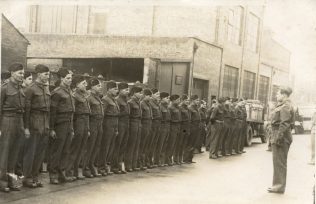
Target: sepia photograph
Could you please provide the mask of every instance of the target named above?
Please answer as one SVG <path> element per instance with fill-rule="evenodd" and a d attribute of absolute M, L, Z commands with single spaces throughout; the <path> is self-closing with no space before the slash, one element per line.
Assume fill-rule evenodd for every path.
<path fill-rule="evenodd" d="M 0 204 L 219 204 L 315 204 L 316 74 L 316 0 L 0 0 L 1 77 L 0 92 Z"/>

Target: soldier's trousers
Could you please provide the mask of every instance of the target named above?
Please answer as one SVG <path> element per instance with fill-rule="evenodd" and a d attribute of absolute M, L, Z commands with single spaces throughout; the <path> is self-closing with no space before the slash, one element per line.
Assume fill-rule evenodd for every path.
<path fill-rule="evenodd" d="M 23 169 L 23 173 L 26 179 L 37 181 L 41 165 L 45 157 L 46 151 L 48 145 L 49 135 L 49 112 L 31 112 L 30 119 L 30 137 L 25 141 L 24 150 Z"/>
<path fill-rule="evenodd" d="M 24 133 L 23 115 L 14 113 L 10 114 L 3 113 L 2 117 L 2 121 L 1 128 L 2 126 L 0 141 L 0 187 L 8 187 L 8 178 L 7 173 L 14 173 L 15 171 L 16 163 L 18 159 L 19 151 L 23 141 Z"/>
<path fill-rule="evenodd" d="M 171 121 L 170 130 L 170 134 L 167 141 L 166 151 L 167 157 L 166 156 L 168 165 L 169 164 L 172 164 L 172 157 L 175 151 L 175 146 L 177 141 L 176 141 L 180 132 L 180 123 L 172 123 Z"/>
<path fill-rule="evenodd" d="M 161 125 L 161 127 L 159 131 L 157 145 L 155 156 L 155 163 L 159 164 L 160 165 L 164 164 L 166 159 L 166 153 L 167 143 L 169 135 L 170 129 L 170 122 L 162 122 Z"/>
<path fill-rule="evenodd" d="M 50 148 L 49 168 L 50 178 L 55 179 L 58 177 L 58 173 L 62 171 L 66 170 L 67 165 L 68 163 L 70 152 L 71 143 L 72 137 L 71 139 L 72 127 L 72 117 L 69 117 L 66 121 L 66 119 L 61 122 L 56 124 L 55 129 L 56 135 L 56 139 L 52 140 L 52 142 Z"/>
<path fill-rule="evenodd" d="M 213 130 L 215 131 L 211 131 L 212 137 L 211 135 L 212 140 L 211 138 L 210 150 L 209 148 L 210 155 L 217 155 L 219 149 L 221 137 L 223 133 L 223 129 L 224 125 L 222 121 L 217 121 L 213 124 Z"/>
<path fill-rule="evenodd" d="M 200 122 L 200 129 L 199 133 L 200 132 L 199 136 L 196 140 L 198 141 L 196 141 L 195 150 L 196 148 L 199 152 L 200 151 L 204 143 L 206 135 L 205 128 L 206 125 L 205 122 Z"/>
<path fill-rule="evenodd" d="M 138 158 L 139 149 L 141 133 L 141 120 L 139 119 L 135 119 L 131 118 L 130 120 L 129 127 L 129 137 L 127 145 L 127 153 L 125 158 L 126 168 L 127 169 L 137 168 L 137 164 Z"/>
<path fill-rule="evenodd" d="M 246 140 L 247 134 L 247 123 L 246 121 L 242 121 L 242 126 L 240 136 L 241 136 L 240 147 L 240 151 L 243 152 Z"/>
<path fill-rule="evenodd" d="M 95 166 L 97 161 L 96 160 L 99 153 L 102 139 L 103 131 L 103 126 L 102 128 L 103 121 L 103 117 L 102 115 L 100 116 L 92 116 L 89 118 L 90 130 L 90 136 L 88 139 L 86 147 L 86 153 L 84 157 L 82 165 L 83 169 L 94 171 Z"/>
<path fill-rule="evenodd" d="M 235 120 L 231 119 L 226 119 L 228 120 L 224 120 L 224 132 L 225 130 L 224 137 L 224 141 L 222 145 L 222 154 L 232 154 L 232 151 L 234 147 L 234 140 L 236 139 L 237 133 L 236 124 Z"/>
<path fill-rule="evenodd" d="M 214 130 L 214 126 L 210 123 L 212 122 L 209 122 L 207 128 L 206 136 L 205 145 L 207 151 L 209 151 L 210 145 L 213 138 L 212 137 L 212 133 Z"/>
<path fill-rule="evenodd" d="M 161 123 L 160 120 L 153 120 L 152 122 L 152 126 L 150 136 L 151 134 L 151 140 L 147 148 L 147 162 L 149 162 L 152 166 L 154 160 L 157 147 L 158 143 L 160 127 L 161 127 Z"/>
<path fill-rule="evenodd" d="M 114 150 L 115 142 L 118 132 L 118 117 L 114 117 L 106 116 L 104 117 L 103 128 L 103 134 L 100 151 L 99 154 L 99 169 L 103 170 L 104 169 L 105 169 L 108 163 L 112 161 L 112 158 Z"/>
<path fill-rule="evenodd" d="M 177 139 L 176 138 L 175 151 L 173 155 L 174 161 L 174 162 L 178 163 L 183 161 L 183 156 L 185 148 L 186 144 L 187 146 L 187 141 L 188 139 L 184 133 L 183 135 L 183 123 L 180 123 L 180 130 Z"/>
<path fill-rule="evenodd" d="M 181 123 L 181 127 L 180 134 L 184 135 L 183 136 L 183 140 L 184 140 L 183 144 L 184 144 L 183 156 L 183 160 L 184 162 L 188 162 L 193 156 L 194 150 L 191 145 L 190 140 L 190 122 L 183 122 Z"/>
<path fill-rule="evenodd" d="M 118 135 L 116 139 L 115 144 L 113 159 L 113 165 L 115 169 L 119 168 L 119 164 L 122 162 L 124 162 L 124 156 L 126 155 L 127 151 L 127 145 L 129 134 L 129 118 L 127 117 L 123 118 L 123 117 L 119 119 L 118 128 Z"/>
<path fill-rule="evenodd" d="M 142 120 L 141 137 L 140 142 L 139 155 L 139 159 L 138 164 L 140 167 L 148 165 L 147 164 L 146 160 L 147 156 L 147 148 L 149 144 L 151 129 L 152 124 L 152 120 Z"/>
<path fill-rule="evenodd" d="M 240 153 L 241 151 L 242 135 L 243 121 L 241 120 L 236 120 L 236 141 L 234 145 L 235 152 Z"/>
<path fill-rule="evenodd" d="M 272 188 L 275 190 L 280 191 L 285 191 L 286 186 L 287 166 L 287 158 L 290 145 L 290 144 L 284 142 L 281 146 L 275 145 L 277 144 L 272 144 L 273 165 L 273 184 Z"/>

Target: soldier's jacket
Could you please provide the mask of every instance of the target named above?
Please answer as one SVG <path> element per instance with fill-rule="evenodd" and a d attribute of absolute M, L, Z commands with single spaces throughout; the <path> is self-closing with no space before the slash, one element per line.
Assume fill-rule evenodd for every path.
<path fill-rule="evenodd" d="M 231 104 L 229 108 L 230 114 L 231 118 L 230 116 L 231 120 L 233 120 L 237 119 L 236 110 L 236 104 Z"/>
<path fill-rule="evenodd" d="M 283 102 L 278 104 L 274 110 L 273 109 L 272 115 L 271 126 L 272 124 L 273 133 L 271 137 L 271 143 L 274 144 L 282 144 L 282 142 L 285 142 L 290 144 L 292 141 L 291 128 L 294 123 L 294 110 L 290 101 L 291 100 L 287 100 Z"/>
<path fill-rule="evenodd" d="M 50 129 L 54 129 L 56 124 L 62 122 L 72 120 L 73 116 L 73 114 L 75 111 L 75 105 L 74 101 L 73 94 L 70 88 L 61 85 L 55 89 L 51 94 L 50 118 Z"/>
<path fill-rule="evenodd" d="M 160 103 L 160 106 L 162 117 L 161 121 L 165 123 L 170 122 L 171 118 L 171 117 L 170 111 L 167 104 L 164 104 Z"/>
<path fill-rule="evenodd" d="M 152 116 L 153 120 L 161 120 L 162 116 L 161 117 L 161 112 L 159 104 L 154 100 L 151 100 L 150 103 L 152 111 Z"/>
<path fill-rule="evenodd" d="M 210 121 L 212 122 L 219 121 L 223 121 L 224 117 L 224 108 L 222 104 L 216 104 L 218 105 L 214 105 L 216 106 L 214 107 L 210 117 Z"/>
<path fill-rule="evenodd" d="M 103 103 L 101 100 L 101 98 L 96 94 L 91 92 L 90 96 L 88 98 L 89 103 L 91 112 L 91 116 L 97 116 L 101 117 L 101 116 L 103 117 L 104 116 Z"/>
<path fill-rule="evenodd" d="M 198 109 L 200 114 L 201 122 L 206 122 L 206 109 L 201 107 Z"/>
<path fill-rule="evenodd" d="M 142 119 L 146 119 L 149 120 L 147 119 L 151 120 L 153 116 L 152 117 L 152 112 L 151 107 L 149 103 L 150 102 L 147 102 L 143 100 L 140 103 L 141 108 L 142 112 Z"/>
<path fill-rule="evenodd" d="M 186 105 L 182 105 L 180 106 L 181 116 L 181 122 L 190 122 L 191 118 L 190 119 L 190 115 L 191 117 L 190 112 L 187 106 Z"/>
<path fill-rule="evenodd" d="M 243 114 L 242 107 L 240 105 L 236 105 L 235 109 L 235 113 L 236 119 L 241 120 L 243 120 Z"/>
<path fill-rule="evenodd" d="M 189 107 L 191 122 L 201 121 L 201 118 L 197 105 L 190 105 Z"/>
<path fill-rule="evenodd" d="M 91 112 L 88 97 L 90 96 L 86 93 L 84 93 L 79 90 L 76 90 L 74 94 L 75 104 L 75 114 L 77 115 L 86 114 L 90 114 Z"/>
<path fill-rule="evenodd" d="M 181 122 L 181 113 L 179 107 L 176 106 L 171 104 L 168 108 L 169 109 L 171 118 L 170 119 L 171 122 L 176 123 Z"/>
<path fill-rule="evenodd" d="M 224 104 L 223 107 L 223 114 L 224 118 L 232 118 L 232 113 L 233 111 L 229 104 Z"/>
<path fill-rule="evenodd" d="M 142 115 L 142 113 L 139 100 L 138 101 L 137 97 L 133 96 L 128 102 L 130 113 L 130 118 L 135 119 L 141 119 Z"/>
<path fill-rule="evenodd" d="M 1 131 L 1 127 L 2 115 L 5 113 L 23 113 L 25 109 L 25 95 L 22 89 L 21 85 L 15 83 L 10 80 L 8 82 L 1 85 L 1 89 L 0 108 L 0 129 Z"/>
<path fill-rule="evenodd" d="M 115 98 L 109 95 L 107 95 L 102 98 L 102 99 L 104 110 L 104 114 L 105 118 L 107 116 L 115 116 L 115 117 L 119 116 L 120 112 L 119 107 Z"/>
<path fill-rule="evenodd" d="M 123 118 L 128 118 L 130 113 L 130 109 L 128 103 L 127 96 L 125 99 L 124 97 L 119 95 L 116 99 L 119 106 L 120 112 L 119 116 L 122 118 L 125 117 Z"/>
<path fill-rule="evenodd" d="M 48 85 L 42 84 L 38 82 L 34 82 L 33 84 L 26 88 L 25 89 L 25 96 L 26 94 L 25 103 L 25 128 L 29 128 L 30 126 L 30 116 L 33 111 L 37 111 L 49 113 L 50 111 L 50 96 L 51 96 Z"/>

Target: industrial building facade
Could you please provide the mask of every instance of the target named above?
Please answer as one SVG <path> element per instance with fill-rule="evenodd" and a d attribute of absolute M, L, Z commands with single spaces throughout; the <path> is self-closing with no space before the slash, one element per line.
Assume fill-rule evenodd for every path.
<path fill-rule="evenodd" d="M 73 69 L 77 72 L 97 75 L 101 74 L 108 79 L 131 82 L 140 81 L 163 91 L 180 94 L 197 94 L 202 98 L 209 100 L 214 97 L 225 96 L 253 99 L 260 99 L 266 102 L 271 99 L 273 88 L 272 73 L 260 59 L 264 59 L 261 44 L 263 37 L 263 7 L 238 6 L 226 7 L 217 6 L 211 7 L 141 6 L 128 7 L 79 6 L 35 5 L 29 7 L 26 36 L 31 44 L 28 50 L 28 65 L 30 69 L 38 63 L 43 63 L 54 69 L 64 66 Z M 288 73 L 288 68 L 284 71 Z"/>

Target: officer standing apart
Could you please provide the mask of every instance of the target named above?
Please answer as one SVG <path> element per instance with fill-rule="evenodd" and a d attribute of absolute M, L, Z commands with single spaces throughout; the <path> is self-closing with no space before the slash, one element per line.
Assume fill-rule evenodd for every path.
<path fill-rule="evenodd" d="M 271 123 L 273 132 L 271 138 L 272 149 L 273 161 L 273 184 L 271 188 L 268 188 L 268 192 L 273 193 L 279 193 L 284 194 L 286 186 L 287 164 L 287 159 L 289 148 L 292 142 L 291 128 L 294 123 L 294 111 L 289 97 L 292 93 L 292 89 L 288 87 L 281 87 L 277 93 L 277 99 L 278 103 L 272 114 L 272 119 Z"/>
<path fill-rule="evenodd" d="M 48 85 L 49 75 L 49 70 L 47 66 L 39 64 L 35 68 L 35 72 L 37 73 L 37 77 L 34 83 L 30 86 L 26 88 L 25 92 L 26 96 L 25 113 L 25 127 L 27 132 L 30 132 L 30 138 L 26 140 L 25 147 L 23 166 L 23 173 L 25 177 L 23 184 L 27 187 L 31 187 L 31 188 L 43 186 L 38 177 L 42 162 L 43 162 L 48 143 L 49 133 L 49 123 L 50 101 L 50 93 Z"/>
<path fill-rule="evenodd" d="M 14 180 L 16 163 L 17 161 L 19 152 L 24 136 L 29 137 L 29 132 L 24 130 L 23 115 L 24 110 L 25 106 L 25 95 L 23 91 L 21 86 L 23 79 L 24 74 L 23 65 L 19 63 L 14 63 L 8 68 L 11 73 L 11 77 L 9 81 L 1 86 L 0 114 L 0 191 L 7 192 L 11 190 L 19 190 L 19 188 Z"/>

